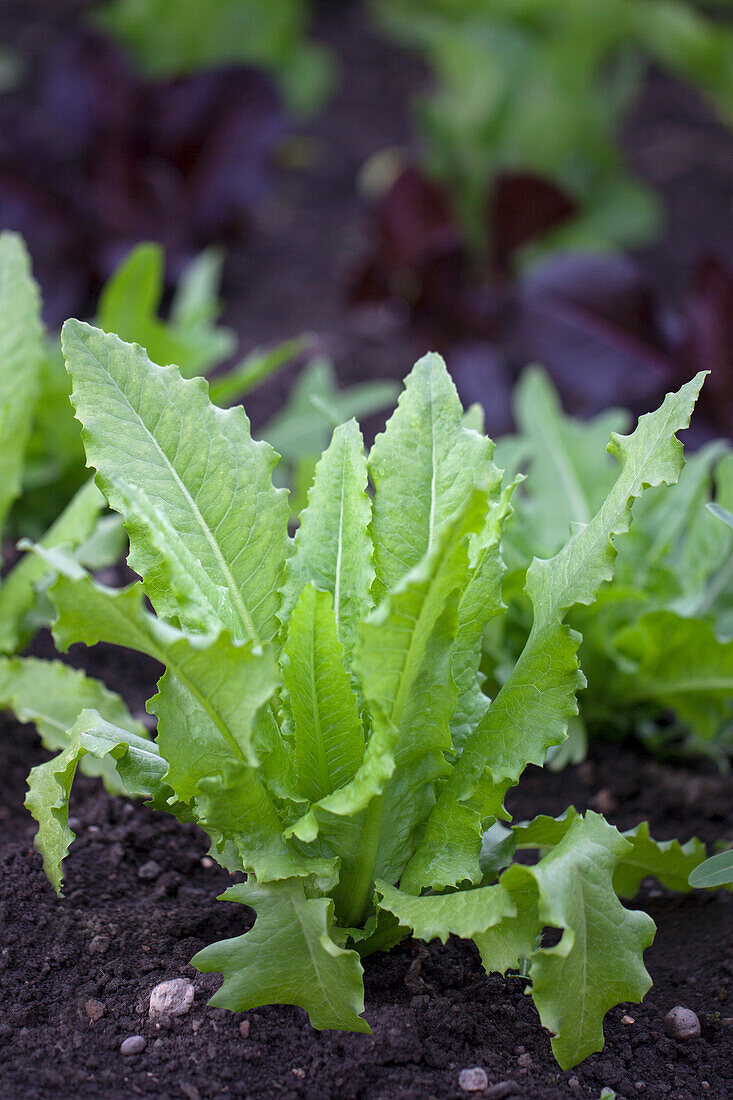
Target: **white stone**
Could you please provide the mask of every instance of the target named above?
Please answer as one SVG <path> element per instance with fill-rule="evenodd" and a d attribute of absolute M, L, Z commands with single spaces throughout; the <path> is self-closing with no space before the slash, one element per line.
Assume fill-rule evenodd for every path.
<path fill-rule="evenodd" d="M 180 1016 L 189 1012 L 193 1004 L 195 991 L 193 983 L 187 979 L 180 978 L 168 980 L 158 984 L 151 992 L 149 1002 L 149 1016 L 159 1018 Z"/>
<path fill-rule="evenodd" d="M 484 1090 L 488 1084 L 487 1074 L 482 1067 L 474 1067 L 461 1070 L 459 1077 L 459 1085 L 461 1089 L 467 1092 L 476 1092 Z"/>

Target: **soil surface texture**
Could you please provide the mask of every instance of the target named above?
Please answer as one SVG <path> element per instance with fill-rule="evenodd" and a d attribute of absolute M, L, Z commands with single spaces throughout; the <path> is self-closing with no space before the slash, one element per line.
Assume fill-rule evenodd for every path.
<path fill-rule="evenodd" d="M 606 1017 L 606 1048 L 570 1072 L 560 1072 L 521 978 L 486 977 L 472 945 L 454 939 L 446 945 L 406 942 L 388 955 L 371 956 L 365 963 L 366 1015 L 373 1029 L 372 1037 L 313 1031 L 301 1009 L 273 1006 L 238 1015 L 205 1006 L 221 979 L 196 973 L 188 961 L 204 944 L 248 930 L 254 915 L 240 906 L 215 900 L 231 879 L 206 857 L 207 843 L 201 831 L 122 799 L 108 797 L 97 783 L 81 777 L 72 798 L 72 825 L 79 834 L 67 862 L 66 897 L 56 900 L 33 847 L 34 824 L 22 806 L 26 770 L 45 757 L 32 730 L 4 719 L 2 733 L 8 752 L 0 780 L 2 827 L 0 847 L 0 1075 L 3 1096 L 17 1100 L 82 1096 L 116 1100 L 133 1096 L 195 1100 L 218 1096 L 422 1100 L 464 1096 L 458 1080 L 462 1069 L 481 1067 L 489 1084 L 478 1096 L 557 1100 L 565 1096 L 596 1100 L 607 1086 L 621 1098 L 729 1098 L 733 1091 L 733 898 L 727 894 L 675 896 L 648 884 L 637 901 L 658 923 L 657 939 L 645 958 L 655 984 L 642 1005 L 619 1006 Z M 733 781 L 709 768 L 657 763 L 628 746 L 595 746 L 591 759 L 558 775 L 531 768 L 508 804 L 518 820 L 538 812 L 559 813 L 568 805 L 604 810 L 609 820 L 625 829 L 648 817 L 658 838 L 699 836 L 708 842 L 733 833 Z M 103 649 L 88 654 L 76 646 L 71 657 L 124 693 L 135 711 L 151 693 L 158 670 L 150 662 Z M 196 996 L 191 1011 L 162 1028 L 147 1020 L 148 996 L 158 981 L 181 977 L 193 980 Z M 678 1004 L 699 1014 L 701 1038 L 682 1044 L 664 1036 L 663 1017 Z M 146 1040 L 143 1051 L 123 1056 L 120 1044 L 134 1035 Z"/>
<path fill-rule="evenodd" d="M 205 1007 L 220 979 L 193 971 L 188 960 L 206 943 L 246 931 L 254 917 L 247 909 L 215 899 L 231 879 L 207 858 L 204 834 L 131 802 L 107 796 L 98 784 L 80 778 L 71 805 L 78 838 L 67 862 L 66 898 L 56 899 L 32 847 L 35 827 L 23 805 L 27 770 L 46 757 L 33 731 L 2 717 L 3 767 L 0 771 L 0 1094 L 12 1100 L 157 1098 L 274 1097 L 328 1100 L 438 1100 L 469 1095 L 459 1084 L 461 1070 L 479 1067 L 488 1081 L 478 1098 L 597 1099 L 606 1086 L 620 1099 L 733 1097 L 733 895 L 677 897 L 647 885 L 636 903 L 651 913 L 660 931 L 645 958 L 655 983 L 642 1006 L 620 1006 L 606 1017 L 606 1049 L 569 1072 L 560 1072 L 521 979 L 486 977 L 473 946 L 459 941 L 426 945 L 408 942 L 365 963 L 366 1011 L 373 1037 L 314 1032 L 300 1009 L 273 1006 L 238 1015 Z M 244 350 L 311 330 L 334 360 L 342 383 L 383 376 L 401 378 L 423 350 L 404 318 L 386 309 L 353 315 L 344 310 L 344 276 L 364 251 L 368 221 L 354 186 L 356 173 L 371 152 L 411 141 L 404 101 L 424 80 L 419 64 L 370 34 L 357 4 L 323 3 L 319 36 L 336 47 L 341 59 L 341 90 L 303 144 L 304 166 L 283 172 L 279 185 L 258 211 L 253 239 L 227 262 L 227 322 L 238 328 Z M 670 210 L 669 232 L 642 260 L 663 294 L 676 294 L 701 250 L 733 255 L 733 144 L 689 93 L 655 73 L 629 127 L 628 148 L 640 170 L 661 189 Z M 708 765 L 658 764 L 631 746 L 595 746 L 590 760 L 559 775 L 531 769 L 508 803 L 517 818 L 590 806 L 624 829 L 648 818 L 658 838 L 699 836 L 709 843 L 733 832 L 733 782 Z M 70 658 L 120 692 L 139 715 L 159 673 L 150 661 L 102 648 L 95 652 L 73 650 Z M 195 985 L 194 1007 L 164 1028 L 147 1020 L 148 996 L 158 981 L 183 977 Z M 663 1018 L 677 1004 L 692 1009 L 701 1017 L 702 1037 L 684 1044 L 664 1037 Z M 294 378 L 285 370 L 248 403 L 255 426 L 278 407 Z M 121 1043 L 137 1035 L 136 1054 L 121 1054 Z M 51 642 L 44 636 L 33 651 L 50 657 Z"/>

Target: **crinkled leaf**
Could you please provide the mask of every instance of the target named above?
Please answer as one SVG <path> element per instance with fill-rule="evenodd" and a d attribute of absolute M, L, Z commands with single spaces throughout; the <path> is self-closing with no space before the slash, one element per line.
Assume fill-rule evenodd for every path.
<path fill-rule="evenodd" d="M 131 542 L 130 565 L 143 579 L 146 593 L 159 615 L 189 629 L 202 631 L 224 626 L 234 637 L 262 644 L 277 632 L 278 584 L 288 550 L 286 493 L 273 489 L 271 477 L 276 457 L 269 444 L 253 442 L 244 409 L 219 410 L 210 404 L 203 379 L 183 380 L 177 368 L 155 366 L 142 349 L 73 320 L 63 327 L 64 352 L 73 382 L 73 401 L 82 427 L 88 462 L 97 468 L 97 482 L 112 506 L 123 515 Z"/>
<path fill-rule="evenodd" d="M 615 635 L 615 647 L 625 658 L 622 670 L 618 672 L 614 691 L 630 703 L 650 702 L 675 711 L 699 739 L 712 740 L 724 724 L 733 717 L 733 641 L 721 642 L 710 623 L 702 619 L 687 618 L 661 609 L 644 615 Z"/>
<path fill-rule="evenodd" d="M 496 925 L 504 919 L 516 917 L 517 910 L 508 891 L 499 884 L 446 894 L 417 897 L 405 893 L 378 879 L 375 885 L 378 897 L 378 907 L 393 914 L 401 926 L 410 928 L 415 936 L 426 941 L 438 937 L 444 944 L 450 934 L 470 939 Z"/>
<path fill-rule="evenodd" d="M 131 716 L 122 699 L 99 681 L 88 677 L 82 672 L 58 661 L 50 661 L 27 657 L 0 658 L 0 707 L 10 709 L 21 722 L 33 722 L 46 749 L 65 749 L 69 740 L 69 732 L 82 710 L 93 710 L 108 722 L 147 740 L 147 735 L 143 726 Z M 87 756 L 81 763 L 84 773 L 102 776 L 110 793 L 124 793 L 112 760 Z"/>
<path fill-rule="evenodd" d="M 641 1000 L 652 984 L 643 962 L 643 950 L 651 944 L 656 927 L 646 913 L 626 910 L 615 895 L 613 881 L 617 866 L 631 851 L 631 844 L 598 815 L 588 811 L 585 817 L 575 817 L 558 845 L 534 867 L 515 865 L 499 879 L 514 897 L 511 886 L 523 878 L 532 881 L 536 889 L 537 932 L 547 926 L 561 929 L 563 934 L 555 947 L 537 947 L 530 955 L 531 994 L 544 1026 L 554 1033 L 551 1047 L 561 1067 L 566 1070 L 603 1046 L 603 1018 L 609 1009 L 620 1002 Z M 520 946 L 527 955 L 528 936 Z M 531 916 L 527 922 L 527 930 L 531 929 Z"/>
<path fill-rule="evenodd" d="M 154 743 L 106 721 L 92 709 L 82 712 L 69 733 L 66 749 L 55 758 L 31 770 L 26 805 L 40 826 L 34 843 L 43 857 L 45 871 L 57 892 L 61 893 L 62 877 L 62 864 L 75 835 L 68 826 L 69 797 L 77 767 L 82 759 L 89 754 L 100 760 L 111 758 L 123 787 L 130 795 L 150 798 L 163 796 L 166 765 Z"/>
<path fill-rule="evenodd" d="M 281 616 L 285 622 L 308 582 L 332 594 L 339 638 L 349 656 L 355 646 L 357 626 L 372 606 L 371 587 L 374 576 L 371 540 L 368 531 L 371 509 L 366 491 L 367 471 L 361 433 L 355 421 L 351 420 L 334 431 L 331 443 L 318 463 L 307 506 L 301 515 L 293 555 L 287 563 Z"/>
<path fill-rule="evenodd" d="M 333 902 L 326 898 L 306 898 L 301 884 L 290 882 L 264 885 L 252 881 L 230 887 L 221 898 L 249 905 L 257 911 L 254 929 L 242 936 L 212 944 L 193 957 L 192 964 L 203 972 L 222 972 L 225 982 L 210 1001 L 210 1005 L 241 1011 L 269 1004 L 293 1004 L 305 1009 L 313 1027 L 370 1033 L 369 1025 L 361 1015 L 364 1006 L 361 962 L 356 952 L 339 947 L 332 937 Z"/>
<path fill-rule="evenodd" d="M 32 609 L 36 600 L 36 587 L 48 573 L 48 566 L 38 555 L 26 554 L 4 578 L 0 587 L 0 653 L 11 653 L 21 648 L 28 639 L 29 631 L 24 628 L 24 618 Z M 91 480 L 81 488 L 40 541 L 40 545 L 49 548 L 62 545 L 73 548 L 85 542 L 93 533 L 99 517 L 106 505 L 103 496 Z"/>
<path fill-rule="evenodd" d="M 642 822 L 633 829 L 623 832 L 621 836 L 632 845 L 618 860 L 614 873 L 613 882 L 615 894 L 625 898 L 634 898 L 644 878 L 653 877 L 668 889 L 687 893 L 689 873 L 706 858 L 705 844 L 694 837 L 682 845 L 678 840 L 657 841 L 651 836 L 648 822 Z M 536 848 L 546 853 L 560 844 L 578 817 L 577 811 L 571 806 L 558 819 L 540 815 L 530 822 L 514 826 L 512 830 L 517 848 Z"/>
<path fill-rule="evenodd" d="M 40 316 L 40 297 L 38 288 L 31 274 L 30 258 L 21 237 L 8 231 L 0 233 L 0 528 L 10 507 L 21 492 L 25 453 L 30 434 L 40 379 L 41 364 L 44 357 L 44 336 Z"/>
<path fill-rule="evenodd" d="M 374 543 L 375 595 L 377 602 L 420 562 L 433 545 L 441 525 L 463 505 L 474 486 L 482 485 L 492 492 L 498 488 L 500 476 L 492 460 L 493 444 L 463 424 L 463 408 L 441 356 L 430 354 L 420 359 L 408 376 L 396 409 L 382 434 L 378 436 L 369 456 L 369 469 L 375 488 L 371 532 Z"/>
<path fill-rule="evenodd" d="M 695 837 L 681 845 L 678 840 L 658 841 L 651 837 L 648 822 L 642 822 L 637 827 L 622 834 L 633 846 L 631 851 L 624 854 L 617 864 L 613 880 L 614 890 L 620 897 L 631 898 L 635 896 L 643 879 L 652 876 L 668 889 L 684 893 L 689 890 L 688 879 L 693 870 L 704 861 L 706 854 L 705 844 Z"/>
<path fill-rule="evenodd" d="M 308 801 L 315 802 L 341 787 L 353 778 L 361 762 L 365 744 L 356 700 L 343 661 L 343 649 L 338 639 L 336 622 L 330 593 L 317 590 L 312 584 L 307 584 L 291 615 L 283 655 L 283 683 L 287 692 L 286 705 L 291 721 L 297 794 Z"/>
<path fill-rule="evenodd" d="M 629 529 L 632 503 L 647 486 L 675 482 L 682 467 L 682 446 L 674 434 L 687 425 L 705 375 L 700 374 L 675 394 L 669 394 L 658 411 L 641 417 L 634 434 L 624 437 L 614 433 L 609 448 L 622 465 L 617 480 L 597 513 L 587 525 L 579 528 L 554 559 L 534 560 L 528 572 L 526 590 L 534 611 L 533 627 L 520 657 L 478 727 L 467 740 L 462 754 L 446 782 L 401 886 L 414 893 L 427 886 L 440 889 L 464 880 L 480 881 L 479 852 L 484 820 L 501 812 L 502 792 L 515 783 L 528 763 L 543 764 L 549 746 L 563 741 L 568 719 L 577 712 L 576 691 L 585 684 L 576 659 L 580 637 L 563 625 L 564 616 L 574 604 L 590 604 L 601 584 L 612 577 L 615 555 L 612 537 Z"/>

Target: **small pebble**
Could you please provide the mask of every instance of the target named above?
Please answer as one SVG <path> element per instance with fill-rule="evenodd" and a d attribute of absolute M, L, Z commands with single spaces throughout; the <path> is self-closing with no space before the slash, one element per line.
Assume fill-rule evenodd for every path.
<path fill-rule="evenodd" d="M 667 1015 L 664 1019 L 664 1030 L 669 1037 L 678 1041 L 685 1042 L 700 1036 L 701 1030 L 699 1018 L 692 1010 L 677 1005 Z"/>
<path fill-rule="evenodd" d="M 143 1036 L 138 1035 L 128 1037 L 121 1043 L 120 1050 L 121 1054 L 127 1056 L 133 1056 L 139 1054 L 145 1049 L 146 1041 Z"/>
<path fill-rule="evenodd" d="M 138 879 L 145 881 L 153 881 L 158 878 L 161 873 L 161 869 L 158 863 L 154 860 L 150 860 L 141 865 L 138 871 Z"/>
<path fill-rule="evenodd" d="M 488 1079 L 486 1073 L 482 1067 L 474 1067 L 461 1070 L 459 1077 L 459 1087 L 466 1092 L 475 1092 L 480 1091 L 486 1088 L 488 1084 Z"/>
<path fill-rule="evenodd" d="M 203 856 L 200 861 L 201 866 L 206 869 L 211 869 L 214 865 L 214 861 L 211 857 L 207 856 Z"/>
<path fill-rule="evenodd" d="M 239 1022 L 239 1031 L 242 1038 L 248 1038 L 250 1034 L 250 1029 L 251 1025 L 249 1019 L 245 1019 Z"/>
<path fill-rule="evenodd" d="M 151 992 L 149 1002 L 149 1017 L 173 1017 L 183 1015 L 189 1012 L 194 1002 L 194 985 L 190 980 L 181 978 L 168 980 L 158 984 Z"/>
<path fill-rule="evenodd" d="M 85 1004 L 85 1011 L 89 1019 L 94 1022 L 98 1021 L 105 1014 L 105 1005 L 101 1002 L 95 999 L 88 999 Z"/>
<path fill-rule="evenodd" d="M 635 1018 L 628 1015 L 624 1015 L 621 1020 L 622 1024 L 629 1026 L 635 1024 Z"/>

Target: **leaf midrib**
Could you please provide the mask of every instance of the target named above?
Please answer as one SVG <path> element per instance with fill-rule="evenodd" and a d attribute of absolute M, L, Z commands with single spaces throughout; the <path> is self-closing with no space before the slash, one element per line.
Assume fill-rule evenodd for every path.
<path fill-rule="evenodd" d="M 88 353 L 121 396 L 133 415 L 149 438 L 160 455 L 190 507 L 199 526 L 214 554 L 231 594 L 241 622 L 247 632 L 248 637 L 258 646 L 263 643 L 247 610 L 238 587 L 219 545 L 190 492 L 170 460 L 145 422 L 115 378 L 94 352 L 87 346 Z M 213 608 L 215 615 L 219 618 L 217 609 Z"/>

